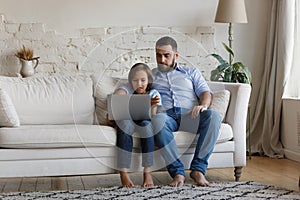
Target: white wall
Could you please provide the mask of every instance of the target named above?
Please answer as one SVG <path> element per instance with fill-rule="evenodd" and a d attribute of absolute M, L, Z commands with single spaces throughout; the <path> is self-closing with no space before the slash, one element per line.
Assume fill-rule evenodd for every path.
<path fill-rule="evenodd" d="M 27 23 L 38 22 L 47 24 L 45 29 L 54 30 L 65 35 L 77 35 L 80 28 L 100 27 L 109 26 L 154 26 L 214 26 L 216 29 L 216 39 L 217 49 L 221 54 L 226 55 L 221 46 L 222 41 L 227 42 L 227 24 L 218 24 L 214 23 L 214 18 L 217 6 L 217 0 L 128 0 L 53 0 L 49 1 L 33 0 L 0 0 L 0 13 L 4 14 L 9 22 Z M 264 54 L 266 38 L 267 22 L 269 15 L 271 0 L 245 0 L 249 23 L 245 24 L 234 24 L 234 39 L 233 46 L 236 53 L 236 59 L 241 61 L 249 67 L 253 75 L 253 86 L 252 99 L 256 99 L 258 85 L 260 84 L 261 77 L 264 67 Z"/>
<path fill-rule="evenodd" d="M 169 0 L 159 1 L 161 0 L 97 0 L 50 0 L 52 1 L 30 0 L 23 1 L 15 0 L 0 0 L 0 12 L 5 13 L 8 19 L 18 22 L 42 22 L 47 24 L 48 28 L 57 30 L 62 33 L 69 33 L 79 28 L 110 26 L 125 26 L 148 25 L 164 26 L 187 25 L 211 25 L 213 22 L 214 11 L 217 5 L 217 0 Z"/>

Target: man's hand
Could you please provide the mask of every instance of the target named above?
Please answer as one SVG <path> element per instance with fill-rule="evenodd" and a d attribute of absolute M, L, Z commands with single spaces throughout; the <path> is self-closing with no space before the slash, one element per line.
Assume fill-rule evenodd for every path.
<path fill-rule="evenodd" d="M 192 110 L 190 111 L 192 116 L 192 119 L 194 119 L 198 117 L 201 111 L 202 113 L 205 110 L 207 110 L 211 103 L 212 97 L 210 92 L 208 91 L 206 91 L 202 93 L 200 99 L 199 104 L 198 106 L 194 106 Z"/>
<path fill-rule="evenodd" d="M 155 97 L 151 98 L 151 106 L 155 106 L 155 105 L 159 104 L 160 100 L 160 99 L 157 94 Z"/>
<path fill-rule="evenodd" d="M 201 111 L 202 112 L 205 110 L 207 110 L 207 107 L 203 105 L 197 105 L 199 106 L 194 106 L 192 110 L 191 111 L 192 119 L 194 119 L 198 117 Z"/>

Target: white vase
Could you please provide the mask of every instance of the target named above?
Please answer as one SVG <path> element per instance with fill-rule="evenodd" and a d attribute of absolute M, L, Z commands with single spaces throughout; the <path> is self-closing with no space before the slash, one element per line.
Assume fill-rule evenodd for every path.
<path fill-rule="evenodd" d="M 28 77 L 34 75 L 35 71 L 35 69 L 37 66 L 39 62 L 38 59 L 30 60 L 25 60 L 20 58 L 21 66 L 20 75 L 21 73 L 22 77 Z"/>

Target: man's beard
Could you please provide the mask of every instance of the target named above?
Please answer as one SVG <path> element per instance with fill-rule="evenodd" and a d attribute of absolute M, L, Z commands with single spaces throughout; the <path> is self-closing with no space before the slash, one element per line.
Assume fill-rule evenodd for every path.
<path fill-rule="evenodd" d="M 172 63 L 170 65 L 160 64 L 158 62 L 157 66 L 159 71 L 163 72 L 167 72 L 172 71 L 175 67 L 175 58 L 174 56 Z"/>

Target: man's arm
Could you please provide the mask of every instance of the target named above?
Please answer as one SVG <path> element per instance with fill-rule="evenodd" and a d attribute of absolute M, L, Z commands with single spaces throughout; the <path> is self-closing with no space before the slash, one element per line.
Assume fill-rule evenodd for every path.
<path fill-rule="evenodd" d="M 199 104 L 201 107 L 201 105 L 207 109 L 211 104 L 212 96 L 210 92 L 208 91 L 202 93 L 200 99 Z"/>
<path fill-rule="evenodd" d="M 191 113 L 192 115 L 192 119 L 195 119 L 200 113 L 201 112 L 205 110 L 209 107 L 211 103 L 212 97 L 211 93 L 208 91 L 206 91 L 202 93 L 199 99 L 201 100 L 199 100 L 199 104 L 198 106 L 194 106 Z"/>

